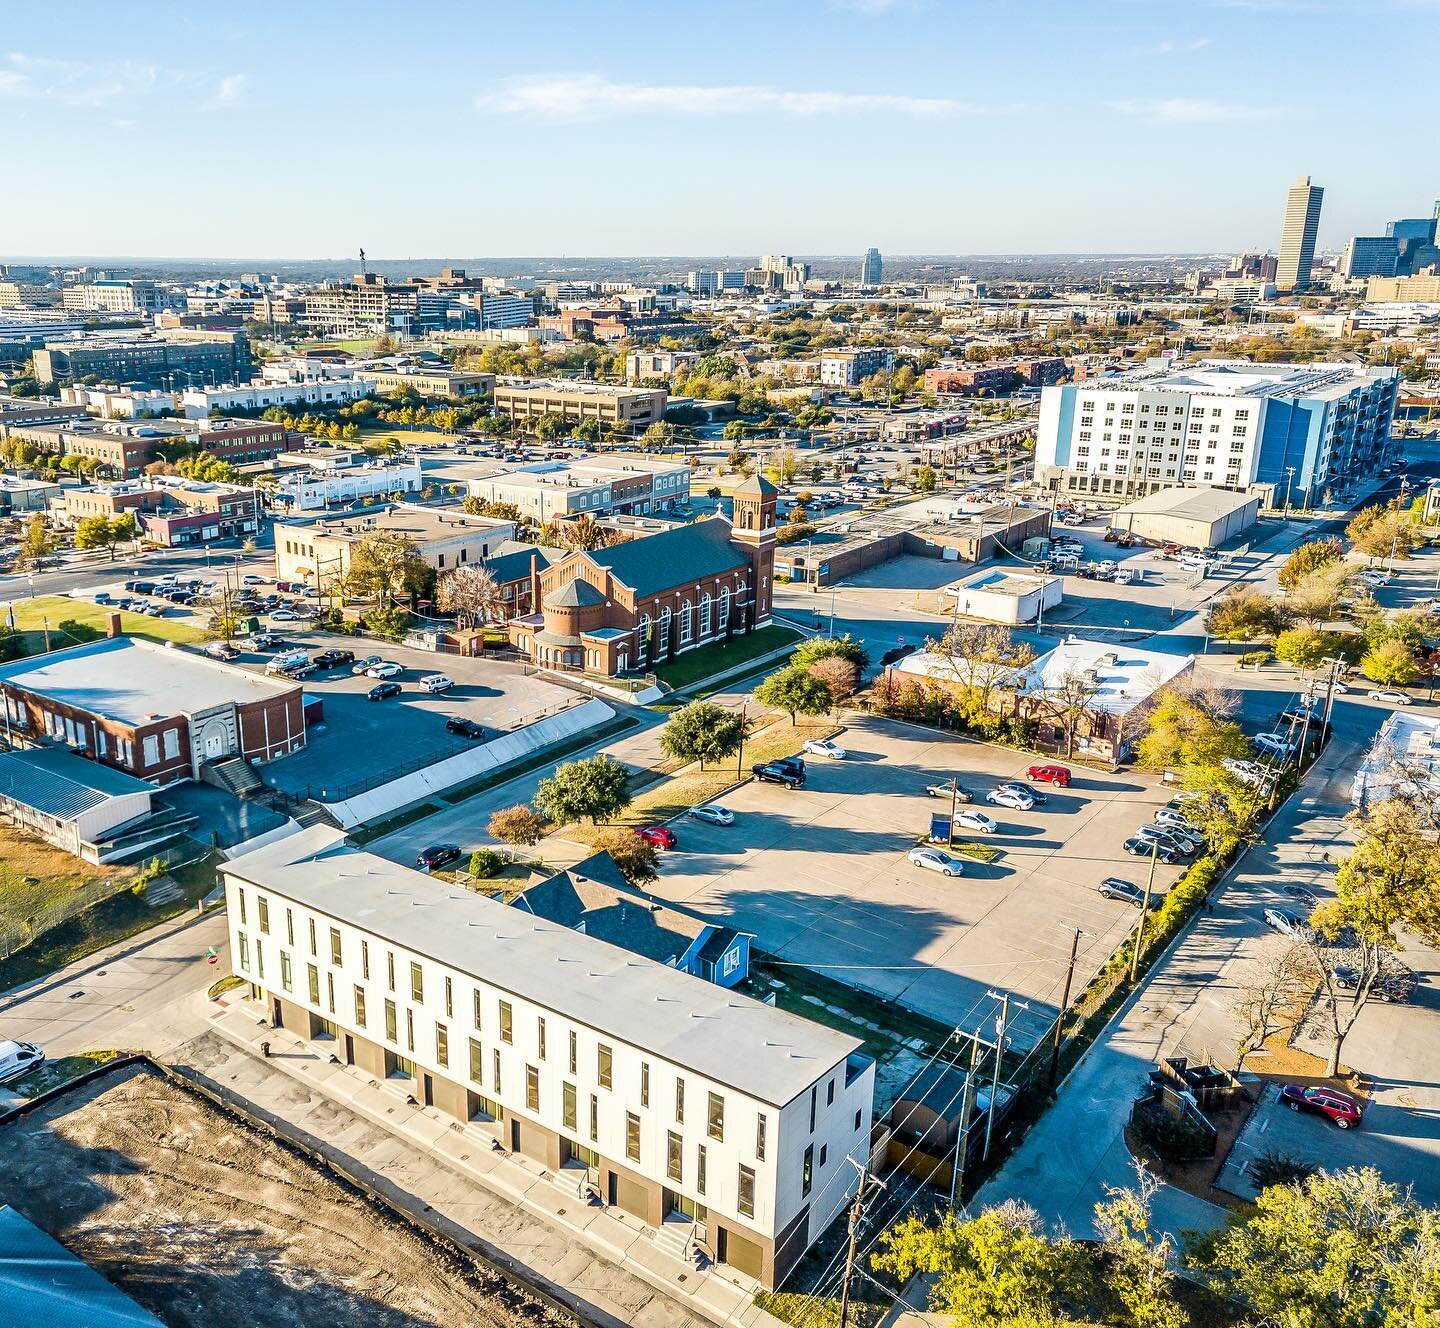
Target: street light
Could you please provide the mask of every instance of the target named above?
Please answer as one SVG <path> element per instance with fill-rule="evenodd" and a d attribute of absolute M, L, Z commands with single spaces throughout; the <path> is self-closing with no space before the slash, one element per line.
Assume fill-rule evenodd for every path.
<path fill-rule="evenodd" d="M 1285 471 L 1287 478 L 1287 490 L 1285 508 L 1287 514 L 1291 508 L 1291 487 L 1293 483 L 1293 478 L 1296 471 L 1296 467 L 1286 467 Z"/>

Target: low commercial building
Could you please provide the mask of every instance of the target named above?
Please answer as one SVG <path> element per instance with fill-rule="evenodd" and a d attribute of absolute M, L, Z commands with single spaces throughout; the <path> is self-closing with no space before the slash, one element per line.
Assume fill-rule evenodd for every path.
<path fill-rule="evenodd" d="M 85 756 L 158 784 L 199 777 L 203 766 L 236 757 L 262 763 L 303 748 L 307 737 L 300 686 L 290 681 L 273 679 L 207 659 L 196 653 L 123 636 L 113 637 L 0 666 L 0 715 L 10 745 L 60 743 Z"/>
<path fill-rule="evenodd" d="M 0 475 L 0 511 L 8 515 L 24 514 L 48 510 L 53 500 L 61 495 L 63 487 L 56 483 L 7 475 Z"/>
<path fill-rule="evenodd" d="M 1352 783 L 1352 803 L 1362 809 L 1397 795 L 1419 798 L 1429 802 L 1440 796 L 1440 718 L 1395 709 L 1385 719 L 1367 752 L 1358 765 Z"/>
<path fill-rule="evenodd" d="M 64 520 L 72 526 L 89 517 L 100 516 L 110 519 L 128 512 L 134 514 L 146 539 L 163 547 L 182 547 L 229 539 L 243 539 L 257 534 L 259 526 L 259 506 L 255 490 L 245 486 L 173 476 L 154 476 L 141 479 L 65 489 L 57 504 Z"/>
<path fill-rule="evenodd" d="M 493 393 L 496 380 L 495 374 L 442 369 L 407 368 L 403 369 L 356 369 L 355 379 L 370 382 L 377 393 L 387 393 L 406 389 L 426 398 L 465 399 L 488 396 Z"/>
<path fill-rule="evenodd" d="M 133 330 L 125 333 L 75 333 L 61 340 L 49 340 L 32 355 L 35 375 L 40 383 L 66 383 L 87 377 L 110 383 L 134 383 L 171 390 L 192 382 L 207 383 L 242 382 L 249 380 L 252 364 L 249 342 L 245 332 L 193 332 L 178 330 L 139 337 Z"/>
<path fill-rule="evenodd" d="M 274 406 L 289 409 L 310 406 L 341 406 L 374 394 L 374 383 L 359 379 L 316 378 L 307 381 L 292 383 L 270 383 L 185 390 L 181 396 L 181 408 L 187 418 L 208 419 L 213 411 L 264 410 Z"/>
<path fill-rule="evenodd" d="M 234 969 L 265 1016 L 392 1089 L 435 1108 L 480 1147 L 496 1146 L 532 1157 L 581 1198 L 591 1195 L 657 1229 L 669 1221 L 689 1222 L 688 1243 L 767 1287 L 780 1281 L 843 1208 L 868 1157 L 875 1069 L 857 1040 L 589 935 L 348 846 L 339 830 L 312 827 L 221 864 Z"/>
<path fill-rule="evenodd" d="M 41 425 L 66 423 L 87 417 L 85 408 L 70 401 L 62 390 L 60 401 L 50 398 L 26 398 L 0 395 L 0 425 Z"/>
<path fill-rule="evenodd" d="M 1111 527 L 1127 531 L 1145 539 L 1177 543 L 1187 547 L 1214 548 L 1250 529 L 1258 520 L 1262 496 L 1215 489 L 1170 488 L 1156 491 L 1117 509 L 1108 518 Z"/>
<path fill-rule="evenodd" d="M 413 542 L 420 557 L 439 573 L 466 565 L 483 563 L 515 537 L 515 522 L 470 515 L 457 511 L 400 503 L 379 511 L 351 516 L 304 521 L 278 520 L 274 523 L 276 573 L 278 580 L 330 585 L 348 573 L 353 550 L 365 537 L 378 533 L 398 534 Z"/>
<path fill-rule="evenodd" d="M 290 468 L 280 477 L 272 496 L 275 507 L 290 512 L 321 511 L 333 504 L 347 504 L 367 499 L 419 493 L 425 485 L 420 461 L 412 456 L 374 458 L 341 449 L 322 448 L 298 452 L 289 457 Z"/>
<path fill-rule="evenodd" d="M 820 353 L 820 383 L 833 386 L 856 386 L 865 378 L 878 372 L 891 370 L 894 366 L 894 350 L 889 347 L 867 347 L 853 349 L 825 350 Z"/>
<path fill-rule="evenodd" d="M 541 522 L 587 514 L 595 517 L 619 513 L 644 515 L 689 506 L 692 469 L 686 464 L 643 459 L 607 461 L 543 461 L 467 481 L 469 493 L 483 501 L 513 503 L 521 514 Z"/>
<path fill-rule="evenodd" d="M 494 387 L 496 413 L 521 422 L 549 415 L 558 416 L 573 424 L 589 419 L 597 420 L 603 427 L 624 427 L 632 431 L 642 431 L 651 424 L 663 421 L 668 397 L 665 390 L 568 381 L 501 379 Z"/>
<path fill-rule="evenodd" d="M 977 572 L 945 587 L 943 594 L 954 601 L 955 612 L 960 615 L 1013 626 L 1036 621 L 1045 611 L 1058 606 L 1062 601 L 1063 585 L 1060 577 L 1019 573 L 991 567 Z"/>

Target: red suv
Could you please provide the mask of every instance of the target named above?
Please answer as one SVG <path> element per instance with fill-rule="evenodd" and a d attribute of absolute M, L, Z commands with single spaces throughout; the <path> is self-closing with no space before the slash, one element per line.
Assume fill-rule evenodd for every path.
<path fill-rule="evenodd" d="M 1051 783 L 1063 788 L 1070 785 L 1072 778 L 1071 771 L 1062 765 L 1054 764 L 1032 765 L 1027 771 L 1027 777 L 1032 780 Z"/>
<path fill-rule="evenodd" d="M 676 846 L 677 838 L 673 831 L 664 826 L 652 826 L 637 829 L 635 833 L 645 840 L 658 848 L 671 849 Z"/>
<path fill-rule="evenodd" d="M 1294 1112 L 1308 1111 L 1325 1116 L 1341 1129 L 1348 1129 L 1357 1126 L 1361 1123 L 1363 1112 L 1359 1101 L 1347 1093 L 1323 1086 L 1305 1086 L 1292 1084 L 1284 1087 L 1281 1092 L 1281 1100 Z"/>

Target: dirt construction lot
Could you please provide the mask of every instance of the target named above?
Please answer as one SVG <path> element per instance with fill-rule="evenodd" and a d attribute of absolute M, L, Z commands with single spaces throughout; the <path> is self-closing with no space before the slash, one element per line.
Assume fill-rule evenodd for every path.
<path fill-rule="evenodd" d="M 1021 778 L 1035 757 L 889 721 L 860 716 L 836 738 L 849 754 L 843 762 L 807 757 L 809 782 L 801 791 L 752 782 L 723 797 L 737 817 L 732 827 L 718 827 L 683 818 L 675 823 L 679 847 L 662 855 L 662 875 L 651 889 L 753 932 L 762 951 L 892 998 L 949 1024 L 990 1033 L 998 1004 L 986 991 L 1007 992 L 1029 1008 L 1014 1007 L 1010 1034 L 1021 1046 L 1034 1042 L 1052 1022 L 1061 996 L 1073 930 L 1082 929 L 1074 990 L 1079 992 L 1138 919 L 1136 907 L 1100 897 L 1096 886 L 1111 874 L 1143 887 L 1150 861 L 1126 855 L 1121 845 L 1169 796 L 1149 775 L 1127 770 L 1113 776 L 1072 765 L 1076 779 L 1068 791 L 1041 785 L 1048 802 L 1027 812 L 987 805 L 983 795 L 1003 780 Z M 908 864 L 906 855 L 946 803 L 926 795 L 925 785 L 957 775 L 999 830 L 973 839 L 999 852 L 989 863 L 968 863 L 965 876 L 953 879 Z M 1180 869 L 1158 867 L 1156 894 L 1173 882 Z"/>
<path fill-rule="evenodd" d="M 302 1328 L 416 1328 L 463 1323 L 499 1327 L 568 1323 L 463 1255 L 438 1247 L 306 1161 L 145 1067 L 135 1066 L 81 1088 L 0 1129 L 0 1200 L 12 1205 L 169 1325 L 202 1328 L 246 1328 L 258 1322 Z"/>

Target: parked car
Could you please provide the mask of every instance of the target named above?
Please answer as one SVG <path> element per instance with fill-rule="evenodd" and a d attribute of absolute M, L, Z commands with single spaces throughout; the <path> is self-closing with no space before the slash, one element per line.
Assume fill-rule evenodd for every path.
<path fill-rule="evenodd" d="M 483 738 L 487 735 L 484 726 L 475 721 L 459 717 L 451 717 L 446 721 L 445 728 L 448 733 L 474 740 Z"/>
<path fill-rule="evenodd" d="M 267 674 L 291 674 L 294 670 L 304 667 L 310 663 L 309 656 L 303 651 L 292 651 L 286 653 L 276 654 L 267 662 L 265 670 Z"/>
<path fill-rule="evenodd" d="M 352 674 L 358 676 L 366 674 L 370 668 L 382 662 L 381 657 L 377 655 L 367 655 L 355 661 L 351 670 Z"/>
<path fill-rule="evenodd" d="M 1410 706 L 1413 702 L 1413 697 L 1397 689 L 1381 688 L 1369 691 L 1367 695 L 1368 699 L 1396 706 Z"/>
<path fill-rule="evenodd" d="M 46 1058 L 43 1049 L 36 1044 L 14 1040 L 0 1041 L 0 1084 L 19 1077 L 42 1064 Z"/>
<path fill-rule="evenodd" d="M 1034 800 L 1027 791 L 1014 788 L 999 787 L 986 794 L 985 801 L 991 804 L 1019 810 L 1031 810 L 1034 806 Z"/>
<path fill-rule="evenodd" d="M 1298 939 L 1304 933 L 1304 921 L 1294 913 L 1278 908 L 1266 908 L 1263 912 L 1263 918 L 1267 926 L 1287 937 Z"/>
<path fill-rule="evenodd" d="M 939 849 L 921 846 L 913 849 L 908 853 L 908 861 L 913 865 L 929 870 L 935 871 L 948 877 L 957 877 L 964 874 L 963 860 Z"/>
<path fill-rule="evenodd" d="M 417 683 L 422 691 L 429 693 L 439 693 L 454 687 L 454 680 L 448 676 L 439 673 L 422 676 Z M 371 676 L 382 676 L 373 674 Z"/>
<path fill-rule="evenodd" d="M 1051 783 L 1062 788 L 1068 788 L 1072 781 L 1072 775 L 1070 769 L 1062 765 L 1056 764 L 1031 765 L 1027 770 L 1026 777 L 1033 781 Z"/>
<path fill-rule="evenodd" d="M 1099 893 L 1105 898 L 1128 903 L 1138 908 L 1144 905 L 1144 890 L 1133 883 L 1116 877 L 1106 877 L 1098 887 Z"/>
<path fill-rule="evenodd" d="M 846 756 L 846 750 L 838 744 L 829 740 L 812 739 L 804 742 L 802 749 L 805 753 L 823 756 L 836 760 L 843 760 Z"/>
<path fill-rule="evenodd" d="M 1414 973 L 1407 968 L 1391 969 L 1378 974 L 1370 987 L 1376 999 L 1388 1003 L 1405 1003 L 1413 995 L 1415 980 Z M 1336 964 L 1331 969 L 1331 976 L 1335 986 L 1341 990 L 1349 991 L 1357 989 L 1362 977 L 1361 971 L 1353 966 L 1345 964 Z"/>
<path fill-rule="evenodd" d="M 203 653 L 210 658 L 225 661 L 229 661 L 239 657 L 240 652 L 225 641 L 208 643 L 203 649 Z"/>
<path fill-rule="evenodd" d="M 382 660 L 365 669 L 366 676 L 379 679 L 386 679 L 396 677 L 404 672 L 403 667 L 395 662 Z"/>
<path fill-rule="evenodd" d="M 1252 785 L 1260 784 L 1270 777 L 1270 772 L 1256 762 L 1226 756 L 1221 763 L 1223 768 L 1242 781 Z"/>
<path fill-rule="evenodd" d="M 798 771 L 787 765 L 776 762 L 755 764 L 751 767 L 753 776 L 760 782 L 780 784 L 790 788 L 802 787 L 807 780 L 803 770 Z"/>
<path fill-rule="evenodd" d="M 998 829 L 998 823 L 985 814 L 979 811 L 963 811 L 957 813 L 953 819 L 954 828 L 958 831 L 965 830 L 986 834 L 995 833 Z"/>
<path fill-rule="evenodd" d="M 251 635 L 250 644 L 255 650 L 260 651 L 278 650 L 287 644 L 286 639 L 277 634 L 263 631 Z"/>
<path fill-rule="evenodd" d="M 1198 828 L 1186 817 L 1184 813 L 1167 806 L 1159 809 L 1153 818 L 1156 824 L 1166 827 L 1173 827 L 1184 833 L 1200 834 Z"/>
<path fill-rule="evenodd" d="M 421 850 L 417 857 L 417 867 L 422 870 L 432 870 L 437 869 L 457 860 L 463 855 L 458 845 L 446 843 L 429 846 Z"/>
<path fill-rule="evenodd" d="M 734 813 L 719 804 L 706 804 L 690 808 L 687 814 L 694 819 L 710 824 L 720 826 L 731 826 L 734 822 Z"/>
<path fill-rule="evenodd" d="M 1319 904 L 1319 896 L 1306 887 L 1295 883 L 1286 883 L 1280 887 L 1280 892 L 1308 909 L 1312 909 Z"/>
<path fill-rule="evenodd" d="M 1123 847 L 1125 851 L 1133 856 L 1148 857 L 1154 854 L 1159 861 L 1167 865 L 1174 865 L 1183 861 L 1185 855 L 1174 848 L 1165 845 L 1156 840 L 1133 837 L 1124 842 Z"/>
<path fill-rule="evenodd" d="M 241 579 L 242 585 L 249 586 L 258 586 L 266 583 L 266 578 L 256 574 L 244 574 Z"/>
<path fill-rule="evenodd" d="M 1204 837 L 1197 832 L 1184 830 L 1178 827 L 1151 822 L 1140 826 L 1135 833 L 1135 837 L 1159 840 L 1163 844 L 1179 849 L 1183 853 L 1190 854 L 1203 847 Z"/>
<path fill-rule="evenodd" d="M 1361 1125 L 1363 1113 L 1359 1100 L 1349 1094 L 1323 1085 L 1307 1086 L 1293 1084 L 1282 1087 L 1280 1100 L 1293 1112 L 1309 1112 L 1321 1115 L 1332 1121 L 1338 1128 L 1349 1129 Z"/>
<path fill-rule="evenodd" d="M 1046 804 L 1048 800 L 1047 795 L 1038 789 L 1017 781 L 1005 781 L 997 786 L 997 791 L 1012 791 L 1028 796 L 1033 806 L 1040 806 Z"/>
<path fill-rule="evenodd" d="M 301 666 L 292 670 L 287 670 L 288 676 L 295 680 L 304 680 L 318 675 L 322 670 L 312 660 Z"/>
<path fill-rule="evenodd" d="M 402 691 L 400 684 L 388 681 L 379 683 L 367 691 L 367 699 L 371 701 L 379 701 L 401 695 Z"/>
<path fill-rule="evenodd" d="M 806 763 L 801 756 L 779 757 L 772 763 L 805 776 L 806 770 Z"/>
<path fill-rule="evenodd" d="M 673 831 L 665 826 L 649 826 L 635 829 L 635 834 L 642 839 L 658 848 L 673 849 L 677 843 L 677 838 Z"/>
<path fill-rule="evenodd" d="M 1277 732 L 1267 732 L 1256 735 L 1251 741 L 1263 753 L 1286 761 L 1292 753 L 1295 745 L 1290 739 L 1288 734 Z"/>
<path fill-rule="evenodd" d="M 322 668 L 335 668 L 351 664 L 355 659 L 353 651 L 342 649 L 327 649 L 317 654 L 314 658 L 314 663 Z"/>
<path fill-rule="evenodd" d="M 927 784 L 925 792 L 930 796 L 949 799 L 953 797 L 960 803 L 969 803 L 973 801 L 973 795 L 967 790 L 957 784 L 954 788 L 948 783 Z"/>

